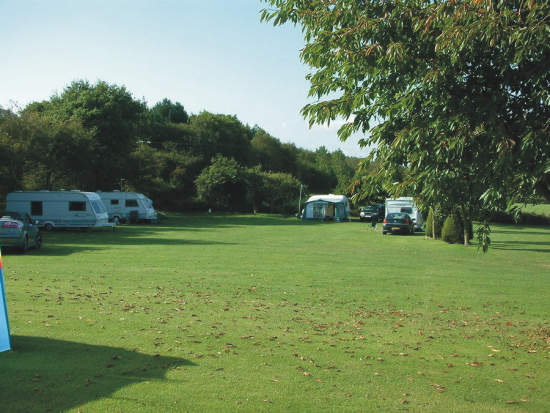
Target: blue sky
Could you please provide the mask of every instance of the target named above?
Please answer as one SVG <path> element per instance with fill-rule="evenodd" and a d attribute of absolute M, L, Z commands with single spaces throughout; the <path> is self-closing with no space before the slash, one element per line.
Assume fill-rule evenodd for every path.
<path fill-rule="evenodd" d="M 314 149 L 322 145 L 331 150 L 342 149 L 347 155 L 366 156 L 366 150 L 359 149 L 356 135 L 343 144 L 336 135 L 338 125 L 309 127 L 298 111 L 307 101 L 308 82 L 304 78 L 309 69 L 299 61 L 299 51 L 304 45 L 300 30 L 292 26 L 274 27 L 268 23 L 259 23 L 259 11 L 266 5 L 258 0 L 109 0 L 68 0 L 16 1 L 0 0 L 0 106 L 10 107 L 16 104 L 22 107 L 32 101 L 48 99 L 53 93 L 60 92 L 73 80 L 86 79 L 92 82 L 99 80 L 126 86 L 135 98 L 143 99 L 151 106 L 165 97 L 183 104 L 188 112 L 195 113 L 205 110 L 216 113 L 235 114 L 243 123 L 257 124 L 282 141 L 295 143 L 299 147 Z"/>

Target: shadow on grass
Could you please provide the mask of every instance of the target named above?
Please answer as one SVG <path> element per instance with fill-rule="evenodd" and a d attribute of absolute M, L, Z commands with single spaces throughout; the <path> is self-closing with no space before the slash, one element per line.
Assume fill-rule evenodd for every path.
<path fill-rule="evenodd" d="M 550 229 L 542 227 L 540 231 L 529 231 L 525 230 L 520 227 L 516 229 L 518 230 L 502 230 L 496 229 L 491 231 L 494 233 L 500 234 L 515 235 L 516 235 L 520 233 L 523 235 L 544 235 L 545 233 L 549 233 L 550 235 Z"/>
<path fill-rule="evenodd" d="M 2 397 L 2 411 L 10 412 L 51 411 L 63 411 L 103 397 L 107 397 L 124 386 L 149 380 L 163 379 L 167 371 L 182 366 L 195 366 L 192 362 L 179 358 L 146 355 L 120 348 L 85 344 L 39 337 L 13 336 L 12 341 L 13 350 L 0 354 L 1 367 L 0 390 Z"/>
<path fill-rule="evenodd" d="M 492 232 L 496 234 L 519 235 L 539 235 L 550 234 L 550 226 L 546 226 L 542 225 L 538 226 L 529 225 L 511 224 L 496 224 L 491 226 Z"/>
<path fill-rule="evenodd" d="M 524 251 L 535 252 L 550 253 L 550 241 L 538 241 L 542 238 L 539 236 L 550 235 L 550 227 L 546 226 L 534 226 L 505 224 L 494 225 L 492 232 L 494 236 L 492 236 L 491 248 L 496 250 L 515 251 Z M 499 235 L 505 235 L 504 240 L 499 239 Z"/>
<path fill-rule="evenodd" d="M 200 214 L 189 214 L 191 215 L 179 216 L 180 215 L 169 216 L 166 224 L 173 222 L 180 227 L 201 229 L 216 228 L 222 227 L 224 228 L 242 226 L 295 226 L 306 222 L 291 216 L 258 214 L 254 215 L 232 214 L 214 214 L 210 215 Z"/>
<path fill-rule="evenodd" d="M 512 241 L 501 241 L 491 243 L 491 247 L 497 250 L 522 251 L 539 252 L 546 253 L 550 253 L 550 242 Z M 533 246 L 545 246 L 548 248 L 530 248 Z"/>
<path fill-rule="evenodd" d="M 62 256 L 85 251 L 101 251 L 116 246 L 128 245 L 133 246 L 161 245 L 166 246 L 223 245 L 237 245 L 233 242 L 195 239 L 192 234 L 196 232 L 214 231 L 235 228 L 242 226 L 285 226 L 308 225 L 324 225 L 328 223 L 315 221 L 300 221 L 293 217 L 287 217 L 280 215 L 267 215 L 261 214 L 253 215 L 221 214 L 217 215 L 199 214 L 192 214 L 188 215 L 171 215 L 160 224 L 122 225 L 113 230 L 105 228 L 88 231 L 70 230 L 60 230 L 49 232 L 43 231 L 43 247 L 39 250 L 30 250 L 28 254 L 39 256 Z"/>

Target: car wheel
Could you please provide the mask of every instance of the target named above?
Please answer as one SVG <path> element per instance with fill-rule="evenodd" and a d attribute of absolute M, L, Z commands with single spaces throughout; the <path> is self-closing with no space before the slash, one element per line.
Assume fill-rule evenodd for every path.
<path fill-rule="evenodd" d="M 116 226 L 117 225 L 120 223 L 120 217 L 116 216 L 114 217 L 113 218 L 113 222 Z"/>
<path fill-rule="evenodd" d="M 382 235 L 386 235 L 386 231 L 382 231 Z"/>
<path fill-rule="evenodd" d="M 53 229 L 53 225 L 50 223 L 46 223 L 44 227 L 46 231 L 52 231 Z"/>

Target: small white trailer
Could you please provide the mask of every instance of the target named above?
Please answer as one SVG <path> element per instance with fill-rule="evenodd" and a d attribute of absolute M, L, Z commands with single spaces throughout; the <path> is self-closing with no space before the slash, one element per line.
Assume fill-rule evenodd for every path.
<path fill-rule="evenodd" d="M 406 213 L 412 218 L 414 225 L 415 231 L 420 231 L 424 224 L 422 216 L 412 197 L 402 197 L 394 199 L 386 199 L 385 204 L 385 217 L 390 213 Z"/>
<path fill-rule="evenodd" d="M 129 221 L 134 213 L 134 218 L 139 221 L 154 222 L 158 219 L 151 199 L 140 193 L 134 192 L 127 192 L 117 191 L 107 192 L 97 191 L 97 195 L 100 197 L 104 204 L 110 220 L 116 223 L 120 221 Z"/>
<path fill-rule="evenodd" d="M 42 190 L 38 191 L 17 191 L 6 194 L 6 209 L 24 214 L 28 214 L 37 221 L 39 226 L 47 230 L 55 228 L 88 228 L 112 226 L 108 221 L 108 214 L 99 196 L 95 193 L 76 190 L 64 191 L 57 191 Z"/>

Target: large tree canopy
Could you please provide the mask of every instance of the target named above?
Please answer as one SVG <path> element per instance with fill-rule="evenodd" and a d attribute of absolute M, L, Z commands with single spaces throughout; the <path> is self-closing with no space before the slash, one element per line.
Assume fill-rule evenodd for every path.
<path fill-rule="evenodd" d="M 31 104 L 24 109 L 23 114 L 35 112 L 54 122 L 78 121 L 86 128 L 93 131 L 94 137 L 92 147 L 93 151 L 88 160 L 91 173 L 85 189 L 98 189 L 111 190 L 120 179 L 126 167 L 127 156 L 136 146 L 141 137 L 139 135 L 146 109 L 145 103 L 135 100 L 124 86 L 111 85 L 103 81 L 99 81 L 92 85 L 88 81 L 80 80 L 73 82 L 58 95 L 54 95 L 50 101 Z"/>
<path fill-rule="evenodd" d="M 263 0 L 271 6 L 263 11 L 262 18 L 277 24 L 291 22 L 301 24 L 306 42 L 300 57 L 314 70 L 308 77 L 311 83 L 310 95 L 318 100 L 303 107 L 302 113 L 313 123 L 326 123 L 341 117 L 349 122 L 338 131 L 343 140 L 356 131 L 368 133 L 361 143 L 373 146 L 372 157 L 380 167 L 373 175 L 387 180 L 400 167 L 407 169 L 404 179 L 389 190 L 395 194 L 411 186 L 426 203 L 439 203 L 448 207 L 459 203 L 469 210 L 496 207 L 506 201 L 527 199 L 536 190 L 550 201 L 550 63 L 550 6 L 548 1 L 449 0 L 445 1 L 397 0 L 393 1 L 337 0 Z"/>

